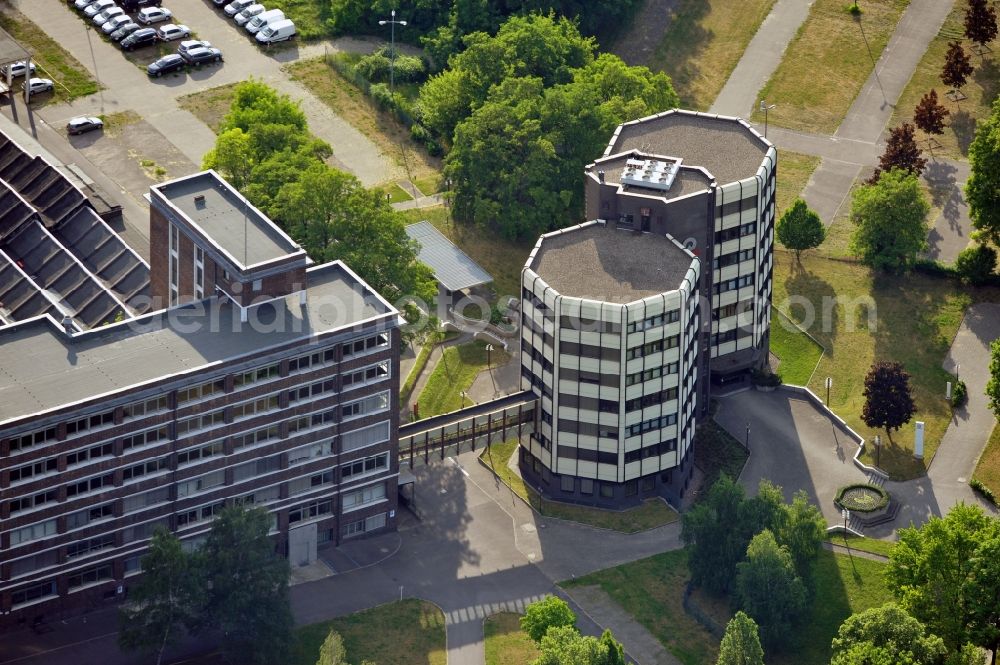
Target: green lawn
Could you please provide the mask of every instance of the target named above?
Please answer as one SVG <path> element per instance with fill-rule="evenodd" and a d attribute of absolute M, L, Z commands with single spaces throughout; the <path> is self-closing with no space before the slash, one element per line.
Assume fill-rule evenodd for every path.
<path fill-rule="evenodd" d="M 520 615 L 509 612 L 503 612 L 488 617 L 484 622 L 485 644 L 485 665 L 527 665 L 539 657 L 540 653 L 536 645 L 521 629 L 519 623 Z"/>
<path fill-rule="evenodd" d="M 62 102 L 95 93 L 99 90 L 99 86 L 86 69 L 77 59 L 52 39 L 37 25 L 21 13 L 4 4 L 0 9 L 0 26 L 32 53 L 32 60 L 37 67 L 35 76 L 49 78 L 55 82 L 55 89 L 50 98 L 57 102 Z M 14 79 L 14 87 L 19 93 L 23 78 Z M 90 37 L 96 40 L 100 31 L 96 33 L 91 32 Z M 41 99 L 47 99 L 44 94 Z"/>
<path fill-rule="evenodd" d="M 487 368 L 488 355 L 485 342 L 476 341 L 458 346 L 451 346 L 445 349 L 440 360 L 434 369 L 418 399 L 420 417 L 424 418 L 453 411 L 472 404 L 468 398 L 463 399 L 461 393 L 468 390 L 479 373 Z M 507 362 L 509 356 L 501 350 L 494 349 L 491 359 L 494 367 Z"/>
<path fill-rule="evenodd" d="M 667 28 L 658 46 L 647 64 L 651 69 L 664 71 L 672 78 L 673 84 L 681 99 L 681 107 L 708 110 L 730 75 L 759 26 L 770 11 L 775 0 L 680 0 L 671 11 Z"/>
<path fill-rule="evenodd" d="M 780 359 L 778 371 L 784 383 L 802 386 L 807 384 L 822 354 L 822 348 L 806 334 L 799 329 L 786 317 L 777 310 L 772 308 L 770 346 L 770 351 Z"/>
<path fill-rule="evenodd" d="M 326 24 L 326 20 L 332 17 L 333 3 L 326 1 L 322 2 L 315 0 L 271 0 L 267 5 L 268 9 L 281 9 L 286 17 L 294 21 L 297 32 L 297 37 L 302 40 L 312 40 L 330 36 L 330 31 Z"/>
<path fill-rule="evenodd" d="M 339 633 L 343 639 L 349 662 L 354 663 L 369 660 L 379 665 L 402 663 L 417 665 L 446 665 L 445 617 L 436 605 L 422 600 L 406 599 L 328 621 L 302 627 L 296 631 L 296 644 L 286 665 L 316 665 L 319 649 L 331 628 Z"/>
<path fill-rule="evenodd" d="M 540 508 L 543 515 L 627 533 L 632 533 L 664 525 L 678 520 L 680 516 L 660 499 L 647 500 L 639 506 L 623 511 L 613 511 L 546 500 L 540 502 L 538 494 L 534 489 L 525 484 L 519 474 L 510 468 L 508 462 L 515 453 L 518 444 L 516 439 L 510 439 L 501 443 L 495 443 L 481 452 L 480 458 L 512 491 L 530 504 L 536 510 Z"/>
<path fill-rule="evenodd" d="M 387 193 L 389 198 L 389 203 L 394 203 L 412 200 L 413 195 L 395 182 L 382 188 L 383 193 Z"/>
<path fill-rule="evenodd" d="M 182 96 L 177 99 L 179 106 L 193 114 L 214 132 L 218 133 L 223 117 L 230 111 L 237 83 L 232 83 Z"/>
<path fill-rule="evenodd" d="M 757 97 L 777 106 L 769 112 L 768 122 L 785 127 L 828 134 L 836 130 L 873 69 L 873 64 L 862 36 L 867 38 L 874 60 L 878 59 L 909 0 L 868 0 L 862 3 L 863 13 L 858 21 L 844 9 L 848 3 L 843 0 L 815 0 L 808 17 L 786 50 L 782 62 Z M 753 121 L 763 121 L 763 114 L 755 110 Z"/>
<path fill-rule="evenodd" d="M 783 213 L 800 197 L 812 174 L 818 166 L 820 161 L 820 157 L 782 150 L 778 150 L 778 168 L 776 190 L 777 194 L 776 207 L 776 218 L 780 218 Z"/>
<path fill-rule="evenodd" d="M 665 553 L 562 583 L 567 588 L 588 585 L 598 585 L 651 632 L 685 665 L 712 665 L 716 662 L 718 643 L 713 636 L 682 609 L 683 588 L 689 580 L 685 549 Z M 837 555 L 825 550 L 818 556 L 816 598 L 810 605 L 810 616 L 806 616 L 784 654 L 765 654 L 769 665 L 824 665 L 830 661 L 830 643 L 841 623 L 851 614 L 890 601 L 891 596 L 882 577 L 885 564 L 846 555 Z"/>
<path fill-rule="evenodd" d="M 936 89 L 939 100 L 951 113 L 946 119 L 946 127 L 943 136 L 936 137 L 942 147 L 934 150 L 933 155 L 963 160 L 974 135 L 976 120 L 986 118 L 990 112 L 990 104 L 1000 91 L 1000 69 L 995 54 L 984 59 L 971 54 L 968 41 L 963 39 L 963 25 L 966 3 L 957 1 L 939 33 L 930 44 L 898 102 L 889 125 L 891 127 L 912 119 L 913 111 L 922 96 L 932 89 Z M 972 63 L 976 69 L 962 91 L 968 98 L 956 104 L 944 96 L 948 89 L 939 79 L 949 41 L 963 41 L 963 47 L 972 57 Z M 925 139 L 926 135 L 918 130 L 917 139 Z"/>
<path fill-rule="evenodd" d="M 953 280 L 916 274 L 896 275 L 877 273 L 860 264 L 805 254 L 798 266 L 789 252 L 775 251 L 773 303 L 809 331 L 826 349 L 808 386 L 817 394 L 825 394 L 825 377 L 833 377 L 832 408 L 867 440 L 877 433 L 863 425 L 860 418 L 864 377 L 874 360 L 901 361 L 910 374 L 918 419 L 926 422 L 925 459 L 922 463 L 912 459 L 913 425 L 908 425 L 894 435 L 891 445 L 882 431 L 881 466 L 895 478 L 912 478 L 922 474 L 932 458 L 951 417 L 951 409 L 944 399 L 945 382 L 955 379 L 940 367 L 968 305 L 977 300 L 998 300 L 1000 293 L 995 289 L 971 289 Z M 803 300 L 813 306 L 813 320 L 808 322 Z M 865 303 L 873 307 L 874 325 L 870 328 Z M 799 303 L 789 307 L 789 296 L 795 296 Z"/>
<path fill-rule="evenodd" d="M 827 540 L 835 545 L 846 546 L 853 549 L 880 555 L 887 557 L 895 545 L 895 541 L 889 541 L 863 537 L 859 537 L 852 535 L 848 535 L 845 543 L 845 536 L 841 533 L 827 535 Z"/>
<path fill-rule="evenodd" d="M 409 223 L 427 220 L 431 222 L 438 230 L 458 246 L 494 278 L 494 286 L 497 296 L 520 296 L 520 285 L 521 271 L 535 242 L 521 243 L 505 240 L 491 231 L 454 222 L 451 217 L 450 208 L 443 206 L 433 206 L 403 212 Z"/>
<path fill-rule="evenodd" d="M 981 456 L 974 473 L 973 477 L 981 482 L 989 488 L 995 496 L 1000 497 L 1000 426 L 994 426 L 991 436 Z"/>

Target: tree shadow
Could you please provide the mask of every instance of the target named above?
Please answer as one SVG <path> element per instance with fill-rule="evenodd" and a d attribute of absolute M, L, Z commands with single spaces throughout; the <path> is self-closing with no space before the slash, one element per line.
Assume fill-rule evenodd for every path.
<path fill-rule="evenodd" d="M 973 80 L 983 89 L 983 100 L 988 103 L 992 103 L 1000 91 L 1000 68 L 992 58 L 982 61 L 973 74 Z"/>
<path fill-rule="evenodd" d="M 683 101 L 690 101 L 692 84 L 699 78 L 702 69 L 698 66 L 699 56 L 714 37 L 714 33 L 702 27 L 699 23 L 708 13 L 710 5 L 702 0 L 680 0 L 674 11 L 670 13 L 670 21 L 655 49 L 652 60 L 655 64 L 659 64 L 671 77 L 677 90 Z"/>
<path fill-rule="evenodd" d="M 966 109 L 960 109 L 951 113 L 950 127 L 955 135 L 959 149 L 963 155 L 968 156 L 968 151 L 975 134 L 976 125 L 976 121 Z"/>
<path fill-rule="evenodd" d="M 828 354 L 833 355 L 835 347 L 832 343 L 838 332 L 841 305 L 838 300 L 836 291 L 830 283 L 800 265 L 795 267 L 785 284 L 788 302 L 779 306 L 790 318 L 807 332 L 820 340 L 826 348 Z"/>
<path fill-rule="evenodd" d="M 923 174 L 923 178 L 928 185 L 933 205 L 942 209 L 942 215 L 948 222 L 951 230 L 960 233 L 962 230 L 960 224 L 960 207 L 963 202 L 961 189 L 958 185 L 956 176 L 957 168 L 951 163 L 934 160 L 928 163 Z"/>

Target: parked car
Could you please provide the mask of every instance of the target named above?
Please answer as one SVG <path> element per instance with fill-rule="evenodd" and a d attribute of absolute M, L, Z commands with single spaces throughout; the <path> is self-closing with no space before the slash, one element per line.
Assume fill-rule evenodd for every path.
<path fill-rule="evenodd" d="M 100 13 L 112 7 L 116 6 L 115 0 L 96 0 L 96 1 L 86 6 L 83 13 L 87 16 L 91 18 Z"/>
<path fill-rule="evenodd" d="M 91 131 L 98 130 L 103 128 L 103 122 L 100 118 L 88 116 L 79 116 L 71 119 L 67 124 L 67 132 L 71 135 L 76 135 L 85 133 Z"/>
<path fill-rule="evenodd" d="M 244 26 L 250 19 L 264 12 L 265 8 L 262 4 L 256 3 L 250 5 L 235 15 L 234 20 L 238 26 Z"/>
<path fill-rule="evenodd" d="M 52 91 L 54 90 L 54 85 L 52 80 L 45 78 L 34 78 L 34 77 L 22 84 L 22 89 L 28 89 L 30 94 L 35 94 Z"/>
<path fill-rule="evenodd" d="M 11 64 L 0 67 L 0 73 L 6 78 L 9 69 L 12 77 L 20 77 L 25 75 L 27 66 L 27 61 L 18 61 Z M 34 74 L 36 70 L 36 66 L 33 61 L 30 66 L 30 73 Z"/>
<path fill-rule="evenodd" d="M 185 59 L 177 54 L 170 54 L 160 58 L 147 66 L 147 74 L 150 76 L 159 77 L 166 73 L 182 69 L 185 65 Z"/>
<path fill-rule="evenodd" d="M 118 6 L 114 6 L 99 13 L 92 17 L 92 23 L 97 26 L 103 26 L 108 21 L 117 16 L 125 16 L 124 10 Z"/>
<path fill-rule="evenodd" d="M 119 28 L 121 26 L 127 23 L 133 22 L 129 16 L 125 14 L 121 14 L 110 19 L 103 24 L 101 28 L 104 33 L 109 35 Z"/>
<path fill-rule="evenodd" d="M 97 0 L 75 0 L 73 4 L 76 9 L 82 11 L 84 10 Z"/>
<path fill-rule="evenodd" d="M 268 24 L 256 34 L 256 38 L 259 43 L 268 44 L 276 43 L 290 39 L 296 35 L 296 29 L 294 23 L 289 19 L 285 19 Z"/>
<path fill-rule="evenodd" d="M 273 9 L 263 12 L 252 19 L 243 27 L 251 34 L 255 34 L 270 23 L 285 19 L 284 11 L 277 9 Z"/>
<path fill-rule="evenodd" d="M 129 12 L 134 12 L 140 9 L 148 7 L 156 7 L 161 6 L 163 0 L 122 0 L 122 6 Z"/>
<path fill-rule="evenodd" d="M 157 36 L 162 41 L 172 41 L 178 39 L 190 37 L 191 31 L 186 25 L 166 24 L 157 29 Z"/>
<path fill-rule="evenodd" d="M 219 8 L 223 7 L 228 4 L 230 0 L 212 0 L 213 5 L 217 8 Z"/>
<path fill-rule="evenodd" d="M 151 28 L 141 28 L 133 32 L 121 41 L 120 45 L 123 50 L 130 50 L 151 45 L 155 43 L 157 39 L 156 34 L 156 30 Z"/>
<path fill-rule="evenodd" d="M 199 67 L 201 64 L 209 62 L 219 62 L 223 60 L 222 54 L 219 49 L 212 47 L 200 47 L 187 50 L 182 56 L 187 63 Z"/>
<path fill-rule="evenodd" d="M 247 7 L 254 3 L 254 0 L 232 0 L 229 4 L 224 7 L 224 11 L 228 17 L 233 17 Z"/>
<path fill-rule="evenodd" d="M 212 46 L 210 42 L 202 40 L 185 40 L 180 43 L 177 50 L 178 54 L 183 55 L 187 52 L 196 48 L 209 48 Z"/>
<path fill-rule="evenodd" d="M 111 34 L 110 37 L 114 42 L 120 42 L 129 35 L 140 29 L 140 26 L 133 21 L 130 21 L 122 25 Z"/>
<path fill-rule="evenodd" d="M 140 10 L 136 16 L 137 22 L 148 25 L 159 22 L 169 21 L 172 17 L 172 13 L 169 9 L 161 7 L 148 7 Z"/>

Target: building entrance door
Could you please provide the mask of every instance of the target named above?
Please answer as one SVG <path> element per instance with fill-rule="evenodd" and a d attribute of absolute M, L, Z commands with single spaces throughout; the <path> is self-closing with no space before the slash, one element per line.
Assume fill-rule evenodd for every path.
<path fill-rule="evenodd" d="M 313 563 L 317 558 L 318 531 L 316 522 L 307 525 L 289 530 L 289 561 L 292 566 L 304 566 Z"/>

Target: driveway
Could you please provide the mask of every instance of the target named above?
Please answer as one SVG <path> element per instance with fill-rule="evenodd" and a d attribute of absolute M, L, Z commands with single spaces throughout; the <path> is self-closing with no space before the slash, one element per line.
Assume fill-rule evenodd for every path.
<path fill-rule="evenodd" d="M 799 489 L 806 491 L 812 502 L 819 506 L 828 524 L 834 525 L 840 522 L 840 512 L 832 502 L 839 487 L 856 482 L 866 482 L 866 475 L 853 464 L 853 456 L 857 449 L 856 443 L 828 417 L 819 411 L 809 402 L 785 391 L 767 393 L 749 390 L 719 399 L 720 406 L 715 420 L 741 442 L 745 440 L 746 428 L 749 423 L 751 456 L 739 480 L 749 494 L 755 494 L 761 479 L 768 479 L 781 486 L 787 500 Z"/>
<path fill-rule="evenodd" d="M 102 92 L 65 104 L 44 106 L 37 114 L 46 122 L 57 127 L 74 115 L 109 113 L 131 110 L 137 113 L 168 139 L 195 165 L 200 165 L 203 154 L 214 145 L 215 136 L 211 130 L 177 104 L 178 97 L 254 77 L 267 83 L 300 103 L 313 133 L 332 145 L 335 164 L 352 172 L 367 186 L 399 177 L 401 170 L 364 135 L 336 115 L 309 91 L 290 79 L 282 66 L 299 58 L 320 56 L 328 49 L 372 50 L 376 43 L 353 39 L 339 40 L 325 44 L 300 45 L 295 42 L 268 50 L 260 48 L 237 26 L 204 0 L 171 0 L 168 4 L 174 15 L 174 22 L 187 24 L 202 39 L 206 39 L 223 51 L 225 62 L 220 66 L 208 66 L 184 76 L 152 81 L 141 68 L 125 57 L 115 46 L 87 30 L 81 17 L 63 0 L 11 0 L 15 7 L 30 18 L 75 56 L 105 88 Z"/>

